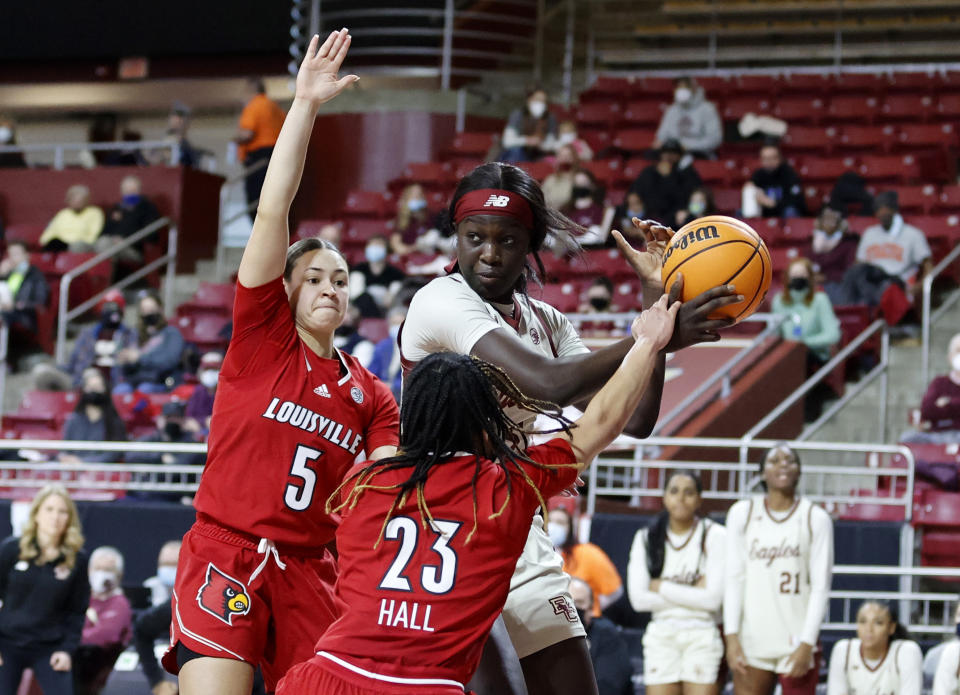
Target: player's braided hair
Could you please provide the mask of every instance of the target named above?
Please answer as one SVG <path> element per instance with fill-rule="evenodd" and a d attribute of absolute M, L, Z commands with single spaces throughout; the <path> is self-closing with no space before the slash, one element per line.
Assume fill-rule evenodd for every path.
<path fill-rule="evenodd" d="M 507 494 L 503 504 L 490 518 L 495 518 L 503 512 L 509 502 L 512 489 L 512 473 L 516 472 L 534 489 L 541 503 L 545 506 L 541 493 L 520 462 L 544 468 L 548 467 L 526 457 L 527 437 L 521 427 L 506 415 L 498 399 L 498 393 L 524 409 L 553 418 L 559 425 L 554 431 L 569 432 L 574 423 L 564 417 L 560 406 L 526 396 L 502 369 L 476 358 L 451 352 L 429 354 L 410 374 L 405 384 L 401 418 L 400 446 L 396 455 L 372 463 L 346 479 L 327 501 L 327 513 L 353 509 L 365 490 L 396 490 L 397 494 L 385 518 L 374 548 L 378 545 L 394 510 L 405 507 L 412 492 L 424 527 L 433 520 L 423 491 L 431 470 L 464 451 L 475 452 L 475 466 L 472 480 L 473 490 L 474 524 L 466 542 L 471 539 L 477 528 L 478 505 L 476 483 L 481 471 L 482 455 L 503 467 L 506 472 Z M 381 472 L 411 468 L 411 476 L 402 483 L 379 486 L 373 480 Z M 354 487 L 338 505 L 341 489 L 352 482 Z"/>

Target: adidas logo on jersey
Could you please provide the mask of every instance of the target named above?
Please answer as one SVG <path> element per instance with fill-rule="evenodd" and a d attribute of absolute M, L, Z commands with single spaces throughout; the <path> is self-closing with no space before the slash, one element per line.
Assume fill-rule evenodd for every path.
<path fill-rule="evenodd" d="M 322 384 L 316 388 L 312 391 L 316 394 L 322 397 L 331 398 L 331 395 L 328 390 L 326 384 Z"/>
<path fill-rule="evenodd" d="M 507 207 L 510 201 L 509 196 L 492 194 L 484 204 L 483 207 L 498 207 L 500 208 Z"/>

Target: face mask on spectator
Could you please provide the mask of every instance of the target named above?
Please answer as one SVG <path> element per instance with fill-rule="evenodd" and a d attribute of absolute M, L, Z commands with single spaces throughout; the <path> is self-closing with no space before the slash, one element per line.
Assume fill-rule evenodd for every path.
<path fill-rule="evenodd" d="M 115 329 L 121 323 L 122 317 L 118 307 L 114 304 L 109 304 L 104 306 L 100 314 L 101 322 Z"/>
<path fill-rule="evenodd" d="M 644 212 L 642 208 L 634 210 L 627 209 L 626 213 L 626 217 L 631 220 L 635 217 L 642 219 Z"/>
<path fill-rule="evenodd" d="M 0 143 L 8 143 L 11 141 L 13 133 L 9 127 L 5 126 L 0 126 Z"/>
<path fill-rule="evenodd" d="M 810 287 L 810 283 L 808 279 L 803 277 L 795 277 L 790 279 L 789 284 L 789 289 L 792 291 L 800 292 L 805 294 Z"/>
<path fill-rule="evenodd" d="M 407 206 L 411 212 L 415 212 L 423 210 L 427 207 L 427 201 L 422 198 L 413 198 L 408 201 Z"/>
<path fill-rule="evenodd" d="M 678 87 L 675 91 L 675 102 L 682 104 L 686 103 L 692 98 L 692 90 L 687 87 Z"/>
<path fill-rule="evenodd" d="M 574 132 L 566 132 L 559 135 L 559 143 L 562 145 L 570 144 L 576 141 L 577 134 Z"/>
<path fill-rule="evenodd" d="M 378 263 L 383 261 L 386 259 L 387 253 L 386 247 L 381 244 L 372 244 L 365 247 L 365 254 L 366 260 L 370 263 Z"/>
<path fill-rule="evenodd" d="M 167 422 L 164 426 L 164 431 L 167 436 L 171 439 L 178 439 L 181 435 L 183 430 L 181 423 L 177 422 Z"/>
<path fill-rule="evenodd" d="M 593 189 L 589 187 L 585 186 L 574 186 L 572 189 L 572 195 L 574 199 L 590 198 L 593 194 Z"/>
<path fill-rule="evenodd" d="M 198 377 L 201 384 L 205 387 L 209 389 L 215 388 L 218 382 L 219 373 L 218 370 L 204 370 L 199 373 Z"/>
<path fill-rule="evenodd" d="M 134 207 L 140 202 L 141 198 L 141 194 L 129 194 L 122 196 L 122 205 L 129 207 Z"/>
<path fill-rule="evenodd" d="M 960 352 L 952 357 L 951 362 L 952 369 L 955 371 L 960 372 Z"/>
<path fill-rule="evenodd" d="M 154 313 L 141 314 L 141 319 L 146 326 L 156 326 L 160 324 L 162 316 L 158 311 Z"/>
<path fill-rule="evenodd" d="M 176 566 L 166 565 L 159 565 L 157 571 L 157 577 L 163 585 L 171 588 L 175 585 L 176 570 Z"/>
<path fill-rule="evenodd" d="M 564 524 L 553 522 L 548 522 L 548 535 L 555 547 L 561 547 L 566 543 L 568 534 L 568 527 Z"/>
<path fill-rule="evenodd" d="M 528 102 L 528 109 L 530 114 L 535 118 L 539 119 L 545 114 L 547 107 L 546 102 L 539 100 L 536 100 Z"/>
<path fill-rule="evenodd" d="M 91 588 L 94 593 L 102 594 L 114 588 L 119 584 L 117 576 L 114 572 L 103 570 L 94 570 L 90 572 L 90 584 Z"/>
<path fill-rule="evenodd" d="M 104 406 L 109 398 L 107 394 L 101 391 L 84 391 L 81 395 L 81 402 L 85 405 Z"/>
<path fill-rule="evenodd" d="M 706 207 L 703 201 L 695 200 L 697 201 L 690 201 L 688 208 L 691 215 L 698 217 L 703 215 Z"/>
<path fill-rule="evenodd" d="M 610 305 L 610 298 L 605 296 L 598 296 L 590 296 L 588 300 L 591 306 L 598 311 L 604 311 L 608 309 Z"/>

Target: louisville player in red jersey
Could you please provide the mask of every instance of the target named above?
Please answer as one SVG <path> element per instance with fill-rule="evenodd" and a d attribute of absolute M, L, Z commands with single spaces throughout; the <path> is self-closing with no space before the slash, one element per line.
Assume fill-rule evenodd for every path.
<path fill-rule="evenodd" d="M 397 456 L 353 467 L 332 506 L 344 515 L 337 537 L 341 571 L 336 586 L 337 597 L 345 603 L 344 613 L 317 643 L 317 656 L 291 669 L 278 687 L 278 695 L 309 693 L 328 695 L 382 695 L 387 694 L 450 695 L 460 693 L 476 668 L 489 631 L 506 600 L 516 563 L 526 542 L 531 515 L 547 498 L 573 484 L 579 472 L 622 431 L 647 387 L 659 353 L 671 337 L 679 302 L 667 309 L 667 295 L 635 319 L 632 330 L 635 341 L 614 374 L 593 399 L 576 424 L 563 419 L 559 407 L 526 397 L 501 369 L 472 356 L 442 351 L 425 357 L 407 378 L 401 412 L 401 442 Z M 555 418 L 563 428 L 544 444 L 528 447 L 521 429 L 501 408 L 498 395 Z M 561 596 L 555 597 L 557 611 L 574 610 Z"/>
<path fill-rule="evenodd" d="M 172 646 L 163 659 L 165 667 L 180 675 L 180 692 L 189 695 L 250 693 L 254 667 L 260 665 L 269 692 L 289 666 L 312 656 L 311 645 L 339 614 L 333 593 L 337 565 L 329 550 L 340 517 L 325 510 L 325 503 L 362 451 L 372 461 L 395 454 L 400 414 L 389 389 L 351 357 L 333 348 L 334 332 L 344 316 L 348 301 L 348 266 L 335 247 L 319 239 L 304 239 L 289 247 L 288 212 L 301 178 L 307 145 L 318 107 L 357 79 L 354 75 L 336 79 L 351 40 L 345 30 L 332 33 L 320 49 L 315 36 L 298 74 L 296 92 L 267 171 L 254 226 L 239 268 L 233 337 L 222 367 L 212 419 L 208 460 L 195 501 L 198 519 L 184 538 L 173 595 Z"/>

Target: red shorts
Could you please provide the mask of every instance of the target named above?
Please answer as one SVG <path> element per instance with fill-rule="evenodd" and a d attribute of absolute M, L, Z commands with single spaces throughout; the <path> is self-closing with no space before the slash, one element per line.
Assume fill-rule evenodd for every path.
<path fill-rule="evenodd" d="M 383 678 L 357 667 L 349 668 L 325 656 L 315 655 L 311 660 L 294 666 L 280 682 L 274 695 L 301 695 L 305 693 L 312 693 L 318 695 L 468 695 L 461 686 L 450 681 L 448 685 L 442 682 L 432 683 L 422 681 L 426 679 L 409 679 L 409 682 L 394 682 Z"/>
<path fill-rule="evenodd" d="M 781 686 L 783 695 L 815 695 L 819 679 L 820 670 L 822 659 L 822 649 L 819 644 L 813 655 L 814 664 L 812 668 L 803 676 L 795 678 L 780 674 L 778 680 Z"/>
<path fill-rule="evenodd" d="M 340 613 L 333 591 L 337 570 L 336 562 L 329 551 L 310 550 L 308 554 L 279 548 L 279 555 L 286 568 L 282 570 L 271 553 L 259 553 L 255 539 L 199 519 L 184 537 L 172 599 L 171 647 L 163 657 L 163 665 L 169 673 L 177 674 L 175 647 L 178 642 L 200 655 L 240 660 L 261 667 L 268 692 L 272 690 L 290 666 L 313 657 L 315 644 Z M 264 567 L 251 582 L 251 577 L 262 563 Z"/>

